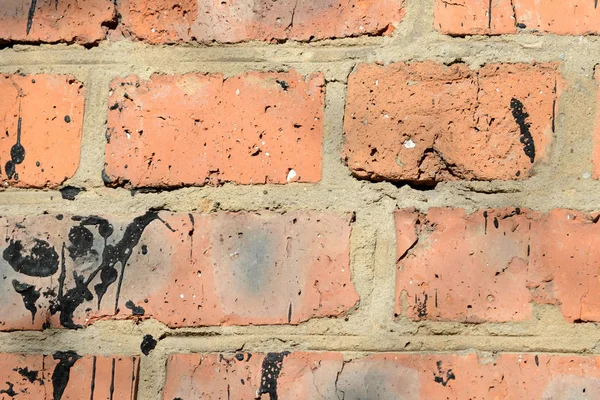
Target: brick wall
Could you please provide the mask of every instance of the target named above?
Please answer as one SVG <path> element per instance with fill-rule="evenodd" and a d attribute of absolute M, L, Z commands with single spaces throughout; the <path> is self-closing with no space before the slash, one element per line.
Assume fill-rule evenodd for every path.
<path fill-rule="evenodd" d="M 0 399 L 409 399 L 600 398 L 600 227 L 600 38 L 600 8 L 595 0 L 359 0 L 278 1 L 120 0 L 0 0 L 0 227 L 5 234 L 0 249 Z"/>

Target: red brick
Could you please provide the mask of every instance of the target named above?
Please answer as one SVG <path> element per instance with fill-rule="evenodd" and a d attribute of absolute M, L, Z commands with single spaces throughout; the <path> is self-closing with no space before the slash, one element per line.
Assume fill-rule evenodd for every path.
<path fill-rule="evenodd" d="M 39 0 L 35 1 L 13 0 L 3 0 L 0 9 L 0 43 L 4 42 L 37 43 L 42 42 L 46 43 L 65 42 L 70 43 L 91 44 L 104 39 L 107 31 L 107 26 L 116 23 L 116 14 L 112 0 L 92 0 L 88 1 L 68 0 Z"/>
<path fill-rule="evenodd" d="M 112 215 L 106 220 L 51 215 L 1 219 L 8 237 L 2 250 L 3 275 L 0 284 L 3 308 L 0 317 L 0 330 L 41 329 L 45 327 L 73 327 L 90 324 L 99 319 L 153 318 L 171 327 L 221 325 L 296 324 L 315 317 L 335 317 L 343 315 L 359 300 L 350 278 L 349 257 L 350 218 L 312 212 L 291 212 L 284 215 L 269 213 L 176 214 L 165 212 L 149 212 L 138 217 Z M 100 297 L 103 280 L 106 284 L 104 294 Z"/>
<path fill-rule="evenodd" d="M 320 73 L 305 78 L 295 72 L 283 73 L 250 73 L 226 79 L 220 74 L 209 75 L 189 74 L 180 76 L 154 75 L 148 80 L 131 77 L 114 81 L 111 88 L 106 154 L 106 178 L 113 184 L 126 184 L 132 187 L 156 186 L 165 187 L 213 184 L 228 182 L 247 184 L 299 182 L 316 182 L 320 180 L 324 97 L 324 80 Z"/>
<path fill-rule="evenodd" d="M 366 35 L 389 35 L 393 29 L 392 25 L 400 22 L 404 15 L 404 0 L 364 0 L 356 3 L 348 0 L 289 1 L 283 2 L 243 0 L 229 2 L 185 0 L 123 0 L 119 7 L 125 34 L 150 43 L 172 43 L 197 41 L 203 43 L 219 42 L 224 43 L 233 43 L 254 40 L 268 41 L 297 40 L 303 41 Z"/>
<path fill-rule="evenodd" d="M 557 210 L 545 214 L 528 210 L 510 209 L 487 210 L 468 215 L 461 209 L 430 209 L 426 216 L 410 210 L 396 211 L 398 246 L 397 250 L 396 313 L 400 316 L 406 306 L 406 317 L 415 320 L 423 320 L 473 322 L 500 322 L 528 320 L 531 316 L 533 303 L 557 305 L 567 321 L 600 321 L 600 277 L 597 265 L 600 261 L 600 241 L 597 237 L 597 217 L 575 211 Z"/>
<path fill-rule="evenodd" d="M 346 139 L 344 158 L 354 174 L 360 178 L 429 184 L 449 180 L 510 180 L 528 178 L 536 164 L 545 160 L 553 132 L 554 109 L 561 81 L 554 64 L 492 64 L 475 71 L 471 70 L 464 64 L 442 65 L 431 62 L 393 64 L 385 66 L 363 64 L 350 76 L 344 124 Z M 522 141 L 527 131 L 533 141 L 536 154 L 526 154 Z M 521 128 L 515 114 L 520 104 L 525 115 L 524 124 Z"/>
<path fill-rule="evenodd" d="M 0 179 L 5 186 L 11 186 L 32 188 L 57 187 L 76 172 L 79 162 L 84 110 L 84 92 L 83 85 L 71 76 L 55 75 L 0 75 L 0 130 L 3 134 L 0 143 Z M 20 124 L 20 142 L 18 136 Z"/>
<path fill-rule="evenodd" d="M 579 398 L 583 396 L 593 398 L 600 396 L 600 358 L 592 356 L 583 357 L 524 354 L 502 354 L 491 360 L 481 359 L 475 354 L 379 354 L 344 362 L 340 353 L 281 353 L 257 354 L 239 353 L 235 355 L 209 354 L 178 354 L 170 357 L 167 366 L 167 376 L 163 399 L 186 398 L 231 398 L 334 399 L 338 398 L 353 399 L 490 399 Z"/>
<path fill-rule="evenodd" d="M 580 0 L 547 0 L 543 2 L 536 0 L 501 0 L 492 2 L 487 0 L 435 0 L 435 28 L 441 32 L 447 34 L 460 36 L 469 35 L 494 35 L 515 33 L 522 30 L 563 35 L 584 35 L 600 33 L 600 9 L 594 1 Z"/>
<path fill-rule="evenodd" d="M 73 352 L 57 352 L 52 355 L 30 354 L 26 355 L 12 354 L 2 354 L 0 362 L 0 399 L 25 399 L 48 400 L 101 399 L 107 398 L 129 400 L 136 398 L 139 363 L 139 357 L 126 357 L 80 356 Z"/>

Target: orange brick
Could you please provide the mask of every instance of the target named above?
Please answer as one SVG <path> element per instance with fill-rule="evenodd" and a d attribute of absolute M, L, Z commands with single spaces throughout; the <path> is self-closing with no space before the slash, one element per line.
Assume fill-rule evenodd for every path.
<path fill-rule="evenodd" d="M 228 2 L 219 1 L 173 0 L 122 0 L 119 7 L 125 34 L 150 43 L 172 43 L 197 41 L 204 43 L 218 42 L 231 43 L 255 40 L 267 41 L 296 40 L 304 41 L 365 35 L 389 35 L 393 29 L 392 25 L 400 22 L 404 15 L 404 0 L 364 0 L 359 2 L 323 0 L 316 1 L 304 0 L 283 2 L 243 0 Z"/>
<path fill-rule="evenodd" d="M 34 43 L 42 42 L 46 43 L 65 42 L 70 43 L 91 44 L 104 39 L 106 35 L 106 26 L 116 24 L 116 16 L 113 1 L 109 0 L 91 0 L 87 1 L 67 0 L 37 0 L 33 1 L 21 0 L 3 0 L 0 9 L 0 42 L 11 43 L 15 42 Z"/>
<path fill-rule="evenodd" d="M 114 81 L 111 90 L 106 153 L 106 178 L 110 184 L 125 184 L 132 187 L 169 187 L 212 184 L 231 182 L 246 184 L 300 182 L 316 182 L 320 180 L 324 97 L 324 82 L 321 74 L 304 77 L 295 72 L 283 73 L 248 73 L 241 76 L 225 79 L 221 74 L 209 75 L 191 74 L 180 76 L 155 75 L 148 81 L 131 77 Z"/>
<path fill-rule="evenodd" d="M 494 35 L 515 33 L 522 30 L 563 35 L 587 35 L 600 33 L 600 9 L 595 1 L 579 0 L 546 0 L 542 2 L 535 0 L 496 0 L 492 1 L 484 0 L 435 0 L 435 28 L 443 33 L 457 36 L 472 35 Z"/>
<path fill-rule="evenodd" d="M 0 75 L 0 130 L 3 134 L 0 143 L 0 178 L 5 186 L 11 186 L 31 188 L 56 187 L 74 174 L 79 166 L 80 150 L 84 110 L 84 90 L 82 85 L 71 76 L 53 75 Z"/>
<path fill-rule="evenodd" d="M 171 327 L 222 325 L 296 324 L 315 317 L 335 317 L 344 315 L 359 299 L 351 281 L 349 263 L 349 218 L 313 212 L 291 212 L 284 215 L 265 213 L 176 214 L 151 211 L 134 218 L 126 216 L 92 217 L 43 216 L 1 219 L 9 238 L 2 252 L 3 275 L 0 284 L 3 308 L 0 317 L 0 330 L 42 329 L 48 327 L 74 328 L 90 324 L 99 319 L 153 318 Z"/>
<path fill-rule="evenodd" d="M 545 214 L 528 210 L 512 209 L 483 210 L 467 216 L 462 209 L 442 208 L 429 210 L 426 216 L 410 210 L 399 210 L 396 214 L 398 245 L 397 252 L 398 256 L 396 290 L 396 314 L 402 315 L 403 305 L 407 307 L 406 316 L 414 320 L 477 322 L 500 322 L 528 320 L 531 316 L 533 303 L 558 305 L 567 322 L 600 321 L 600 297 L 596 295 L 600 290 L 600 275 L 597 267 L 600 259 L 595 216 L 573 211 L 557 210 Z"/>
<path fill-rule="evenodd" d="M 479 359 L 476 354 L 379 354 L 344 362 L 343 356 L 338 353 L 284 353 L 261 354 L 238 353 L 234 355 L 212 354 L 177 354 L 170 357 L 167 366 L 167 376 L 163 399 L 212 398 L 253 398 L 310 399 L 389 399 L 486 399 L 583 398 L 595 398 L 600 396 L 600 358 L 592 356 L 562 356 L 539 354 L 502 354 L 493 359 Z"/>
<path fill-rule="evenodd" d="M 344 124 L 346 140 L 344 156 L 350 169 L 359 178 L 428 184 L 450 180 L 504 180 L 523 179 L 530 176 L 535 165 L 545 159 L 553 133 L 554 109 L 561 81 L 554 65 L 490 64 L 474 72 L 462 63 L 446 66 L 430 62 L 393 64 L 385 66 L 363 64 L 350 76 Z"/>
<path fill-rule="evenodd" d="M 2 354 L 0 362 L 0 399 L 27 399 L 50 400 L 86 399 L 116 399 L 130 400 L 136 398 L 139 363 L 139 357 L 124 357 L 82 356 L 72 352 L 57 352 L 51 355 L 31 354 L 26 355 L 12 354 Z"/>

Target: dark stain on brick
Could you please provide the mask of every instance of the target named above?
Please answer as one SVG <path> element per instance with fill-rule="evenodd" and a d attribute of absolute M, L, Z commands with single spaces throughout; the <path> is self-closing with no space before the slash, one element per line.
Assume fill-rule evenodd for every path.
<path fill-rule="evenodd" d="M 55 368 L 51 378 L 53 387 L 53 400 L 60 400 L 70 379 L 70 371 L 73 365 L 82 357 L 73 351 L 68 351 L 66 352 L 56 352 L 53 356 L 54 360 L 59 360 L 59 362 Z"/>
<path fill-rule="evenodd" d="M 6 382 L 7 386 L 8 384 L 8 389 L 4 389 L 0 390 L 0 394 L 6 394 L 11 397 L 15 397 L 17 394 L 14 390 L 14 384 L 10 382 Z"/>
<path fill-rule="evenodd" d="M 58 271 L 59 258 L 54 248 L 50 246 L 48 242 L 40 239 L 34 238 L 34 244 L 30 251 L 30 254 L 25 254 L 23 245 L 20 240 L 10 240 L 8 247 L 3 252 L 3 257 L 16 272 L 29 276 L 36 277 L 49 277 Z"/>
<path fill-rule="evenodd" d="M 453 369 L 444 370 L 442 366 L 442 361 L 437 361 L 436 363 L 437 369 L 437 373 L 434 373 L 434 381 L 438 383 L 441 383 L 444 387 L 447 386 L 448 382 L 451 380 L 456 380 L 456 377 L 452 370 Z"/>
<path fill-rule="evenodd" d="M 284 357 L 285 357 L 291 353 L 287 352 L 275 353 L 268 353 L 263 360 L 262 367 L 261 384 L 257 394 L 259 397 L 264 394 L 268 394 L 270 400 L 278 400 L 277 389 L 277 383 L 282 367 Z"/>
<path fill-rule="evenodd" d="M 520 141 L 523 145 L 524 152 L 529 158 L 532 164 L 535 159 L 535 145 L 532 136 L 530 132 L 530 128 L 531 124 L 525 120 L 530 116 L 524 109 L 523 103 L 516 98 L 512 98 L 511 101 L 510 106 L 512 110 L 512 114 L 515 121 L 519 126 L 521 136 L 520 137 Z"/>
<path fill-rule="evenodd" d="M 43 385 L 44 384 L 43 380 L 38 378 L 39 371 L 31 370 L 30 371 L 28 367 L 23 368 L 19 367 L 12 369 L 15 371 L 25 378 L 31 383 L 38 382 Z"/>
<path fill-rule="evenodd" d="M 35 286 L 30 284 L 20 282 L 15 279 L 12 282 L 13 287 L 16 292 L 21 295 L 26 309 L 31 312 L 32 316 L 32 324 L 35 319 L 35 315 L 37 311 L 36 303 L 40 296 L 40 291 L 36 290 Z"/>
<path fill-rule="evenodd" d="M 415 296 L 415 302 L 417 309 L 417 313 L 419 318 L 423 318 L 427 316 L 427 306 L 428 296 L 425 292 L 423 295 L 423 301 L 421 301 L 421 298 L 416 295 Z"/>
<path fill-rule="evenodd" d="M 31 0 L 30 9 L 29 7 L 27 25 L 26 30 L 26 34 L 28 35 L 31 29 L 36 8 L 37 2 L 37 0 Z"/>
<path fill-rule="evenodd" d="M 126 307 L 132 311 L 132 315 L 137 316 L 142 316 L 146 313 L 145 312 L 144 308 L 140 306 L 136 306 L 134 302 L 130 300 L 128 300 L 125 305 Z"/>

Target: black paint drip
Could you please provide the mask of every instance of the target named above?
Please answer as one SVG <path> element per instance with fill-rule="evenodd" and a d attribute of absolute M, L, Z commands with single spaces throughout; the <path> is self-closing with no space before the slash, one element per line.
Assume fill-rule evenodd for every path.
<path fill-rule="evenodd" d="M 93 287 L 98 300 L 98 308 L 100 308 L 102 298 L 110 286 L 118 280 L 114 312 L 118 312 L 118 307 L 121 287 L 128 261 L 134 249 L 138 244 L 146 227 L 155 220 L 159 220 L 169 229 L 174 232 L 167 222 L 161 219 L 157 211 L 148 211 L 143 215 L 135 218 L 126 228 L 120 241 L 113 245 L 107 243 L 108 239 L 114 232 L 113 226 L 105 219 L 97 216 L 85 217 L 73 217 L 72 220 L 80 222 L 79 227 L 87 230 L 86 226 L 96 226 L 100 235 L 104 240 L 104 247 L 101 258 L 101 264 L 86 278 L 73 271 L 75 286 L 63 293 L 66 274 L 64 259 L 64 252 L 65 244 L 63 244 L 63 259 L 59 281 L 58 301 L 52 312 L 55 313 L 60 311 L 60 321 L 63 326 L 69 328 L 78 328 L 82 327 L 73 322 L 74 311 L 86 301 L 91 301 L 94 296 L 88 287 L 96 276 L 100 274 L 100 282 Z M 81 233 L 70 235 L 73 239 L 69 248 L 70 254 L 74 260 L 77 255 L 91 250 L 89 235 Z M 116 267 L 120 263 L 120 274 Z"/>
<path fill-rule="evenodd" d="M 35 243 L 31 250 L 29 255 L 23 255 L 23 246 L 20 240 L 15 241 L 11 240 L 8 246 L 3 252 L 3 257 L 16 272 L 24 274 L 28 276 L 37 277 L 49 277 L 58 271 L 58 267 L 59 259 L 54 247 L 50 247 L 48 242 L 36 238 L 34 241 Z"/>
<path fill-rule="evenodd" d="M 441 383 L 444 387 L 447 386 L 448 382 L 451 380 L 455 380 L 456 378 L 455 374 L 453 373 L 452 369 L 448 369 L 447 371 L 444 371 L 442 367 L 442 361 L 438 361 L 436 362 L 437 370 L 437 374 L 434 374 L 434 381 L 437 383 Z"/>
<path fill-rule="evenodd" d="M 54 359 L 59 361 L 52 375 L 53 393 L 53 400 L 60 400 L 70 379 L 70 371 L 73 365 L 82 357 L 76 353 L 71 351 L 65 352 L 58 352 L 53 355 Z"/>
<path fill-rule="evenodd" d="M 533 138 L 530 132 L 530 128 L 531 124 L 525 120 L 530 116 L 524 109 L 522 102 L 515 98 L 512 98 L 510 105 L 512 110 L 512 115 L 516 122 L 519 126 L 521 135 L 520 140 L 524 147 L 524 152 L 529 158 L 532 164 L 535 159 L 535 147 L 534 143 Z"/>
<path fill-rule="evenodd" d="M 262 364 L 262 369 L 261 384 L 258 393 L 259 397 L 263 394 L 268 394 L 270 400 L 278 400 L 277 389 L 277 380 L 279 377 L 283 362 L 284 357 L 290 354 L 288 351 L 280 353 L 268 353 L 265 357 Z"/>
<path fill-rule="evenodd" d="M 31 29 L 35 12 L 37 0 L 31 0 L 31 3 L 30 8 L 28 14 L 28 19 L 27 23 L 26 34 L 28 35 Z"/>
<path fill-rule="evenodd" d="M 18 175 L 16 172 L 16 165 L 20 164 L 24 161 L 25 155 L 25 150 L 21 143 L 22 124 L 22 120 L 19 109 L 19 114 L 17 128 L 17 139 L 16 144 L 12 146 L 10 152 L 11 160 L 7 161 L 5 165 L 5 172 L 8 178 L 18 180 Z"/>
<path fill-rule="evenodd" d="M 35 286 L 26 283 L 22 283 L 15 279 L 12 282 L 13 287 L 17 293 L 21 295 L 26 309 L 31 312 L 32 316 L 32 324 L 34 321 L 37 310 L 36 303 L 40 296 L 40 291 L 36 290 Z"/>
<path fill-rule="evenodd" d="M 147 356 L 156 346 L 157 344 L 157 340 L 155 340 L 150 334 L 144 336 L 140 348 L 143 354 Z"/>

